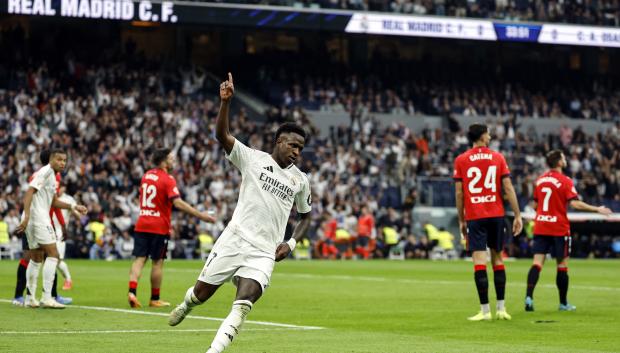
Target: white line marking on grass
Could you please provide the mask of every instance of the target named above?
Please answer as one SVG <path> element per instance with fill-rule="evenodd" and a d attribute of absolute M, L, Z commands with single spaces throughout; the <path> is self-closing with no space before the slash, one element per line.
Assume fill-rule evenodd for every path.
<path fill-rule="evenodd" d="M 390 282 L 412 284 L 442 284 L 446 285 L 463 284 L 471 284 L 471 281 L 458 281 L 436 280 L 423 280 L 381 277 L 363 276 L 337 275 L 327 275 L 323 274 L 319 275 L 311 274 L 287 273 L 278 272 L 273 275 L 280 276 L 300 278 L 326 280 L 324 279 L 345 280 L 351 280 L 377 282 Z M 582 285 L 571 285 L 570 289 L 577 289 L 599 291 L 620 291 L 619 287 L 592 286 Z M 511 281 L 508 285 L 513 286 L 525 287 L 526 283 Z M 551 288 L 556 288 L 556 286 L 551 284 L 539 284 L 538 287 Z"/>
<path fill-rule="evenodd" d="M 23 334 L 32 335 L 61 334 L 115 334 L 138 333 L 166 333 L 189 332 L 217 332 L 219 329 L 176 329 L 160 330 L 154 329 L 152 330 L 74 330 L 38 331 L 0 331 L 0 335 L 19 335 Z M 244 328 L 243 331 L 281 331 L 290 330 L 289 328 Z"/>
<path fill-rule="evenodd" d="M 166 313 L 125 309 L 106 307 L 87 306 L 75 305 L 67 305 L 67 309 L 80 309 L 100 311 L 117 312 L 130 314 L 145 315 L 168 317 L 170 315 Z M 318 330 L 325 329 L 324 327 L 308 326 L 304 326 L 280 323 L 260 321 L 246 320 L 245 323 L 267 326 L 301 330 Z M 185 319 L 194 319 L 214 321 L 220 322 L 224 320 L 223 318 L 207 317 L 203 316 L 189 315 Z M 0 299 L 0 302 L 11 303 L 12 300 Z"/>

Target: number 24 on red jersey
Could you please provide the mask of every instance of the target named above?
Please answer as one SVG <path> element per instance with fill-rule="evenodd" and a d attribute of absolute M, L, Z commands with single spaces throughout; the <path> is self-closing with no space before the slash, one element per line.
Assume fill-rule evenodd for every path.
<path fill-rule="evenodd" d="M 504 212 L 503 202 L 501 194 L 501 178 L 510 176 L 510 171 L 502 154 L 491 150 L 486 147 L 477 147 L 469 150 L 460 155 L 455 159 L 454 170 L 454 180 L 462 182 L 464 202 L 465 220 L 472 220 L 485 218 L 504 217 Z"/>

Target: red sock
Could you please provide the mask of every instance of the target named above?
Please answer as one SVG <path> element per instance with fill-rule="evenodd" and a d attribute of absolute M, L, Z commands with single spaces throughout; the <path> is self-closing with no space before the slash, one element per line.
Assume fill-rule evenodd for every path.
<path fill-rule="evenodd" d="M 160 298 L 160 288 L 152 288 L 151 291 L 151 300 L 159 300 Z"/>
<path fill-rule="evenodd" d="M 137 293 L 137 288 L 138 284 L 137 281 L 129 281 L 129 292 L 134 294 L 135 296 Z"/>

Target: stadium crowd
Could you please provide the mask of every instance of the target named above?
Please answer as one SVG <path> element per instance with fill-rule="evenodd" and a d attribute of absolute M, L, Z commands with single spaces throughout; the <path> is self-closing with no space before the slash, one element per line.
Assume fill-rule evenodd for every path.
<path fill-rule="evenodd" d="M 68 192 L 89 207 L 90 213 L 80 219 L 73 219 L 69 228 L 73 236 L 68 243 L 68 257 L 101 258 L 127 257 L 132 244 L 131 232 L 138 215 L 138 188 L 141 176 L 150 167 L 149 152 L 158 146 L 174 146 L 178 159 L 175 175 L 184 199 L 202 210 L 214 210 L 219 221 L 214 224 L 199 223 L 180 214 L 173 216 L 173 257 L 196 257 L 215 240 L 234 211 L 240 175 L 228 162 L 212 134 L 218 107 L 217 85 L 207 79 L 204 69 L 186 66 L 155 65 L 128 49 L 124 55 L 105 51 L 100 53 L 102 65 L 85 64 L 68 53 L 60 65 L 51 68 L 45 63 L 14 66 L 14 70 L 0 72 L 4 89 L 0 90 L 0 180 L 3 196 L 0 200 L 0 214 L 11 232 L 18 223 L 28 177 L 38 168 L 38 151 L 51 146 L 63 146 L 69 152 L 69 163 L 62 181 Z M 453 207 L 453 189 L 450 183 L 436 184 L 431 198 L 418 183 L 419 178 L 450 178 L 453 158 L 469 145 L 457 121 L 449 116 L 450 130 L 412 131 L 402 125 L 382 126 L 369 108 L 354 112 L 350 126 L 334 126 L 324 141 L 296 102 L 285 102 L 266 111 L 264 123 L 252 120 L 241 106 L 231 119 L 231 133 L 256 149 L 271 150 L 273 132 L 281 122 L 291 119 L 300 123 L 311 133 L 299 167 L 310 175 L 313 192 L 313 224 L 307 251 L 318 257 L 388 257 L 396 248 L 410 257 L 430 257 L 433 244 L 445 242 L 446 234 L 429 231 L 424 219 L 415 219 L 412 212 L 417 203 Z M 604 134 L 589 135 L 580 129 L 561 128 L 557 135 L 542 136 L 533 131 L 518 131 L 519 117 L 514 113 L 510 119 L 497 118 L 491 129 L 496 138 L 490 146 L 505 153 L 512 170 L 522 208 L 528 204 L 534 177 L 544 169 L 543 151 L 562 147 L 570 158 L 567 173 L 575 180 L 586 202 L 606 204 L 620 212 L 620 122 Z M 583 254 L 615 255 L 600 248 L 612 243 L 603 234 L 590 248 L 584 247 Z M 20 53 L 17 40 L 6 47 L 9 53 Z M 388 89 L 377 87 L 382 96 L 389 96 Z"/>
<path fill-rule="evenodd" d="M 375 76 L 362 77 L 355 75 L 345 77 L 308 75 L 293 80 L 293 84 L 283 89 L 281 104 L 291 107 L 299 106 L 306 109 L 338 112 L 347 111 L 356 114 L 379 113 L 415 115 L 419 114 L 436 115 L 453 114 L 469 116 L 503 116 L 514 115 L 518 117 L 550 118 L 563 117 L 604 121 L 620 121 L 620 91 L 593 81 L 586 86 L 575 85 L 569 88 L 560 84 L 542 89 L 530 89 L 519 83 L 490 83 L 460 84 L 453 82 L 442 84 L 435 81 L 411 81 L 387 83 Z M 277 75 L 263 68 L 267 82 Z"/>
<path fill-rule="evenodd" d="M 473 0 L 469 1 L 461 0 L 384 0 L 235 0 L 236 3 L 307 7 L 315 7 L 364 11 L 373 11 L 423 15 L 482 18 L 488 18 L 509 21 L 530 21 L 612 26 L 616 27 L 620 26 L 620 3 L 616 0 L 604 0 L 600 1 L 584 0 L 555 0 L 551 1 L 535 0 L 518 0 L 514 1 L 502 0 Z M 223 2 L 222 0 L 206 1 L 209 2 Z"/>

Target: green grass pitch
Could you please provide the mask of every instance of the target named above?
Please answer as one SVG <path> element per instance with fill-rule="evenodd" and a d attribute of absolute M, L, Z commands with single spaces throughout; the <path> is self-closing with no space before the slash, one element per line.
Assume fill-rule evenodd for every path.
<path fill-rule="evenodd" d="M 475 314 L 479 308 L 473 278 L 473 265 L 467 262 L 395 261 L 286 261 L 276 264 L 271 286 L 254 308 L 242 330 L 227 352 L 341 353 L 354 352 L 603 352 L 620 351 L 620 313 L 617 309 L 620 296 L 620 261 L 571 260 L 569 300 L 579 308 L 574 313 L 558 312 L 554 264 L 549 262 L 543 270 L 535 295 L 536 313 L 525 313 L 522 304 L 529 261 L 507 262 L 507 308 L 513 317 L 512 321 L 471 323 L 465 317 Z M 17 261 L 0 261 L 0 352 L 167 352 L 205 352 L 219 326 L 219 319 L 227 316 L 234 294 L 232 283 L 225 284 L 211 300 L 192 312 L 193 317 L 174 328 L 168 327 L 166 315 L 171 308 L 130 310 L 126 301 L 129 261 L 99 262 L 68 260 L 74 280 L 74 290 L 60 294 L 74 297 L 74 305 L 65 310 L 26 309 L 12 306 L 8 301 L 13 294 Z M 204 263 L 197 261 L 169 261 L 165 267 L 162 299 L 177 303 L 197 277 Z M 138 287 L 138 295 L 143 304 L 147 304 L 150 290 L 148 264 Z M 490 287 L 491 307 L 495 305 L 492 283 Z"/>

